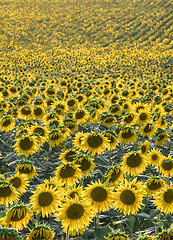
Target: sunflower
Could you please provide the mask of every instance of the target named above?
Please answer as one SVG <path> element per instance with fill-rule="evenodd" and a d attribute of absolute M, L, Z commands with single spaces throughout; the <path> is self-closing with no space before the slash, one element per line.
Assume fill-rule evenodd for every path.
<path fill-rule="evenodd" d="M 109 146 L 109 141 L 102 133 L 100 134 L 92 131 L 91 133 L 84 133 L 84 135 L 81 140 L 83 141 L 81 143 L 83 151 L 87 151 L 92 153 L 90 154 L 94 156 L 97 153 L 99 155 L 106 150 Z"/>
<path fill-rule="evenodd" d="M 127 101 L 124 101 L 122 104 L 122 111 L 124 112 L 125 111 L 130 112 L 131 110 L 132 105 L 131 102 Z"/>
<path fill-rule="evenodd" d="M 158 126 L 158 128 L 164 129 L 168 127 L 167 126 L 166 118 L 162 116 L 157 122 Z"/>
<path fill-rule="evenodd" d="M 132 214 L 133 215 L 137 213 L 139 209 L 143 206 L 143 202 L 142 204 L 144 193 L 143 188 L 136 189 L 134 186 L 134 183 L 130 182 L 129 183 L 126 179 L 124 183 L 120 183 L 122 184 L 116 188 L 116 190 L 114 198 L 114 207 L 120 211 L 118 212 L 122 212 L 125 214 L 123 215 L 128 215 Z"/>
<path fill-rule="evenodd" d="M 157 167 L 159 166 L 161 161 L 162 161 L 164 156 L 161 154 L 160 150 L 156 149 L 152 148 L 154 149 L 150 149 L 152 150 L 147 154 L 147 158 L 148 164 L 153 166 Z"/>
<path fill-rule="evenodd" d="M 76 97 L 77 101 L 78 101 L 78 105 L 80 106 L 84 105 L 83 104 L 86 100 L 86 96 L 82 93 L 78 93 Z"/>
<path fill-rule="evenodd" d="M 156 194 L 161 190 L 165 188 L 166 184 L 166 182 L 162 179 L 159 177 L 152 177 L 148 179 L 147 180 L 145 183 L 145 191 L 146 191 L 148 196 L 151 197 L 155 194 Z"/>
<path fill-rule="evenodd" d="M 139 152 L 134 152 L 126 153 L 123 158 L 123 160 L 121 164 L 123 169 L 123 172 L 131 175 L 134 176 L 143 172 L 144 172 L 147 166 L 147 162 L 145 156 L 138 151 Z"/>
<path fill-rule="evenodd" d="M 118 104 L 114 104 L 109 107 L 109 111 L 111 114 L 120 116 L 122 112 L 122 107 Z"/>
<path fill-rule="evenodd" d="M 136 141 L 137 136 L 135 130 L 134 132 L 133 128 L 129 127 L 125 127 L 123 128 L 122 128 L 119 134 L 118 139 L 121 143 L 128 144 L 128 143 Z"/>
<path fill-rule="evenodd" d="M 35 135 L 37 137 L 38 141 L 40 144 L 41 146 L 48 138 L 48 130 L 44 127 L 40 126 L 36 124 L 36 125 L 31 127 L 30 130 L 30 135 Z"/>
<path fill-rule="evenodd" d="M 50 119 L 51 120 L 47 121 L 46 126 L 49 128 L 53 127 L 56 128 L 60 127 L 63 123 L 61 118 L 60 118 L 54 117 L 56 118 Z"/>
<path fill-rule="evenodd" d="M 27 178 L 26 174 L 20 174 L 18 173 L 13 176 L 14 177 L 7 178 L 7 181 L 15 187 L 20 193 L 21 194 L 25 193 L 27 188 L 29 185 L 28 176 Z"/>
<path fill-rule="evenodd" d="M 68 233 L 67 232 L 68 229 L 70 235 L 82 234 L 88 226 L 94 216 L 92 209 L 92 207 L 84 202 L 80 201 L 78 197 L 76 195 L 75 198 L 66 199 L 66 202 L 61 205 L 61 207 L 56 215 L 57 218 L 61 220 L 62 225 L 64 232 Z"/>
<path fill-rule="evenodd" d="M 103 116 L 101 123 L 103 125 L 107 127 L 108 129 L 110 127 L 116 123 L 116 119 L 114 115 L 110 114 L 105 114 L 107 115 Z"/>
<path fill-rule="evenodd" d="M 27 120 L 31 119 L 33 111 L 31 107 L 29 106 L 22 106 L 17 112 L 17 114 L 18 118 L 22 119 Z"/>
<path fill-rule="evenodd" d="M 33 228 L 30 232 L 26 239 L 27 240 L 40 240 L 38 239 L 42 240 L 40 239 L 49 240 L 53 240 L 55 234 L 53 233 L 49 227 L 41 225 L 38 226 Z"/>
<path fill-rule="evenodd" d="M 64 185 L 68 187 L 68 186 L 72 186 L 82 178 L 82 172 L 78 165 L 75 165 L 70 163 L 66 163 L 66 164 L 61 165 L 56 168 L 55 174 L 55 178 L 57 182 L 61 185 Z"/>
<path fill-rule="evenodd" d="M 56 129 L 60 130 L 60 131 L 63 135 L 64 139 L 68 138 L 70 136 L 71 132 L 69 128 L 65 126 L 60 126 Z"/>
<path fill-rule="evenodd" d="M 147 122 L 150 121 L 151 117 L 151 115 L 149 111 L 147 110 L 149 109 L 143 109 L 139 110 L 136 116 L 136 122 L 142 124 Z"/>
<path fill-rule="evenodd" d="M 127 113 L 124 117 L 123 115 L 122 124 L 124 125 L 125 124 L 130 125 L 134 125 L 136 121 L 136 119 L 135 114 L 131 113 Z"/>
<path fill-rule="evenodd" d="M 50 146 L 59 146 L 59 144 L 63 142 L 65 140 L 64 136 L 59 129 L 53 129 L 48 135 L 48 139 Z"/>
<path fill-rule="evenodd" d="M 89 158 L 89 156 L 82 154 L 81 154 L 77 156 L 74 161 L 75 164 L 79 165 L 79 167 L 81 170 L 84 178 L 85 175 L 85 177 L 90 174 L 90 173 L 94 171 L 94 168 L 97 166 L 93 163 L 93 159 Z"/>
<path fill-rule="evenodd" d="M 0 228 L 0 239 L 2 239 L 7 240 L 5 239 L 13 240 L 18 237 L 19 237 L 19 235 L 16 229 L 6 228 Z"/>
<path fill-rule="evenodd" d="M 12 116 L 8 115 L 3 116 L 0 120 L 0 130 L 3 131 L 8 132 L 14 129 L 15 125 L 15 120 Z"/>
<path fill-rule="evenodd" d="M 81 146 L 82 140 L 82 138 L 86 135 L 82 132 L 77 132 L 75 135 L 73 142 L 75 147 L 81 150 L 82 150 L 82 144 Z"/>
<path fill-rule="evenodd" d="M 59 159 L 64 163 L 73 162 L 77 154 L 79 154 L 79 152 L 74 149 L 69 149 L 64 152 L 60 154 Z"/>
<path fill-rule="evenodd" d="M 27 176 L 29 179 L 33 179 L 34 177 L 34 176 L 38 175 L 36 172 L 34 165 L 29 161 L 22 161 L 17 167 L 15 170 L 15 173 L 18 174 L 23 174 L 27 175 Z"/>
<path fill-rule="evenodd" d="M 141 126 L 139 130 L 140 134 L 144 137 L 148 137 L 149 138 L 155 134 L 157 130 L 157 125 L 152 122 L 149 122 L 145 123 Z"/>
<path fill-rule="evenodd" d="M 162 175 L 165 177 L 173 176 L 173 160 L 169 154 L 168 157 L 163 157 L 159 165 L 159 171 L 161 174 Z"/>
<path fill-rule="evenodd" d="M 9 183 L 4 180 L 1 180 L 0 183 L 0 204 L 4 204 L 8 207 L 9 205 L 15 203 L 13 202 L 17 202 L 19 197 L 19 194 L 15 188 L 16 187 L 14 187 Z"/>
<path fill-rule="evenodd" d="M 75 98 L 69 98 L 66 103 L 67 103 L 68 110 L 75 110 L 77 108 L 78 102 Z"/>
<path fill-rule="evenodd" d="M 15 145 L 14 146 L 15 149 L 18 155 L 23 154 L 28 157 L 30 155 L 32 155 L 38 151 L 39 147 L 38 142 L 36 136 L 25 135 L 20 137 L 15 141 L 17 141 Z"/>
<path fill-rule="evenodd" d="M 64 190 L 58 183 L 55 178 L 51 178 L 50 176 L 50 180 L 47 179 L 43 180 L 43 183 L 39 184 L 36 186 L 36 190 L 43 189 L 41 188 L 46 188 L 50 189 L 50 188 L 55 190 L 56 191 L 61 192 L 62 197 L 64 194 Z M 60 197 L 61 199 L 61 196 Z"/>
<path fill-rule="evenodd" d="M 132 108 L 133 112 L 138 113 L 139 113 L 140 109 L 141 110 L 149 109 L 149 106 L 145 104 L 139 102 L 134 104 L 133 104 Z"/>
<path fill-rule="evenodd" d="M 108 237 L 108 238 L 105 239 L 107 240 L 130 240 L 130 238 L 124 233 L 118 231 L 118 232 L 110 234 Z"/>
<path fill-rule="evenodd" d="M 43 118 L 46 113 L 44 109 L 44 107 L 40 106 L 34 106 L 32 110 L 33 110 L 33 119 L 38 120 L 43 120 Z"/>
<path fill-rule="evenodd" d="M 172 183 L 171 181 L 170 186 L 166 185 L 165 188 L 158 192 L 157 195 L 154 196 L 154 204 L 160 211 L 165 213 L 166 214 L 172 214 L 173 212 L 173 188 Z"/>
<path fill-rule="evenodd" d="M 170 229 L 164 230 L 156 236 L 156 240 L 172 240 L 173 236 L 173 231 L 170 227 Z"/>
<path fill-rule="evenodd" d="M 158 145 L 163 145 L 166 141 L 170 141 L 170 139 L 168 133 L 165 131 L 164 130 L 160 131 L 157 135 L 158 139 L 155 140 L 155 143 Z"/>
<path fill-rule="evenodd" d="M 5 218 L 4 216 L 2 223 L 5 227 L 9 227 L 9 224 L 11 228 L 14 228 L 18 230 L 22 230 L 24 228 L 22 227 L 27 228 L 27 225 L 30 219 L 33 214 L 31 210 L 25 205 L 16 205 L 7 211 Z"/>
<path fill-rule="evenodd" d="M 60 203 L 60 197 L 55 188 L 48 188 L 44 187 L 46 188 L 41 188 L 37 190 L 32 192 L 33 194 L 30 198 L 30 204 L 32 205 L 33 211 L 34 212 L 37 214 L 41 212 L 42 212 L 42 217 L 47 217 L 53 213 L 56 213 L 54 212 L 58 211 L 58 207 Z"/>
<path fill-rule="evenodd" d="M 106 179 L 107 180 L 103 183 L 107 184 L 111 184 L 111 186 L 114 186 L 119 184 L 119 182 L 121 182 L 124 178 L 122 168 L 116 165 L 112 167 L 108 170 L 108 171 L 105 177 Z"/>
<path fill-rule="evenodd" d="M 76 131 L 74 130 L 77 130 L 77 123 L 72 119 L 66 118 L 68 119 L 65 119 L 63 120 L 64 124 L 68 129 L 69 127 L 69 131 L 70 130 L 72 134 Z"/>
<path fill-rule="evenodd" d="M 114 132 L 109 130 L 107 130 L 103 132 L 103 134 L 109 141 L 109 145 L 108 150 L 111 150 L 116 149 L 117 144 L 117 140 L 116 136 Z"/>
<path fill-rule="evenodd" d="M 147 154 L 149 149 L 150 142 L 146 140 L 144 143 L 143 142 L 139 148 L 139 151 L 143 154 Z"/>
<path fill-rule="evenodd" d="M 86 123 L 86 122 L 89 117 L 89 116 L 88 112 L 84 109 L 79 109 L 75 111 L 74 114 L 74 118 L 77 124 L 81 125 L 82 124 Z"/>
<path fill-rule="evenodd" d="M 91 184 L 85 188 L 83 196 L 84 201 L 93 207 L 93 212 L 97 213 L 98 212 L 103 212 L 107 211 L 112 204 L 114 200 L 114 195 L 113 188 L 111 187 L 107 187 L 98 180 L 98 182 L 91 182 Z"/>
<path fill-rule="evenodd" d="M 78 196 L 79 199 L 81 199 L 83 194 L 82 195 L 83 191 L 83 187 L 81 186 L 77 186 L 79 187 L 72 187 L 70 190 L 69 188 L 65 195 L 65 197 L 74 199 L 76 195 L 77 196 Z"/>
<path fill-rule="evenodd" d="M 89 119 L 88 120 L 93 123 L 95 123 L 99 121 L 100 119 L 100 115 L 98 110 L 94 108 L 93 107 L 90 111 L 89 109 Z"/>

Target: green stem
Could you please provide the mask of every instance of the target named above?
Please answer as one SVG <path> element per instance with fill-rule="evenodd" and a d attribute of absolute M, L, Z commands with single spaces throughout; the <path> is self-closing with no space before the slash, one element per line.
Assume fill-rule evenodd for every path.
<path fill-rule="evenodd" d="M 69 228 L 68 226 L 66 236 L 66 240 L 69 240 Z"/>
<path fill-rule="evenodd" d="M 100 227 L 99 226 L 99 211 L 96 215 L 96 228 Z"/>
<path fill-rule="evenodd" d="M 133 231 L 134 219 L 132 215 L 130 213 L 130 231 L 131 239 L 133 239 Z"/>

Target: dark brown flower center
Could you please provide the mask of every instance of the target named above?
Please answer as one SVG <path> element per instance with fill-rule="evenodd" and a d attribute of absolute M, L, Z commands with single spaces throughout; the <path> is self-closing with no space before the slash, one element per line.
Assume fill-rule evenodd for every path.
<path fill-rule="evenodd" d="M 27 150 L 31 149 L 33 145 L 33 141 L 28 137 L 25 137 L 25 138 L 21 140 L 19 144 L 21 149 L 23 150 Z"/>
<path fill-rule="evenodd" d="M 9 126 L 11 124 L 12 120 L 10 118 L 6 118 L 3 123 L 2 125 L 5 127 Z"/>
<path fill-rule="evenodd" d="M 127 139 L 135 135 L 134 134 L 129 128 L 128 131 L 124 132 L 122 130 L 122 138 Z"/>
<path fill-rule="evenodd" d="M 83 156 L 82 161 L 77 162 L 79 161 L 75 162 L 79 165 L 81 166 L 79 168 L 83 171 L 85 171 L 89 169 L 91 165 L 90 161 L 86 158 L 84 157 Z"/>
<path fill-rule="evenodd" d="M 68 162 L 72 162 L 73 161 L 76 154 L 76 152 L 75 151 L 71 151 L 67 153 L 66 152 L 65 158 Z"/>
<path fill-rule="evenodd" d="M 171 160 L 164 160 L 162 163 L 162 167 L 163 169 L 168 171 L 172 169 L 173 167 L 173 161 Z"/>
<path fill-rule="evenodd" d="M 126 162 L 128 166 L 129 167 L 134 168 L 140 166 L 142 162 L 142 157 L 138 154 L 140 153 L 133 153 L 128 157 L 127 158 Z"/>
<path fill-rule="evenodd" d="M 124 122 L 129 123 L 131 123 L 134 117 L 134 115 L 132 114 L 127 115 L 124 119 Z"/>
<path fill-rule="evenodd" d="M 111 175 L 109 181 L 110 182 L 114 183 L 119 177 L 121 173 L 121 170 L 119 169 L 114 169 L 114 170 Z"/>
<path fill-rule="evenodd" d="M 31 165 L 30 169 L 29 166 L 21 166 L 19 169 L 20 174 L 21 173 L 28 174 L 32 172 L 33 170 L 33 166 Z"/>
<path fill-rule="evenodd" d="M 17 211 L 13 211 L 13 213 L 10 220 L 13 221 L 19 221 L 23 219 L 26 215 L 26 209 L 24 209 L 18 208 Z"/>
<path fill-rule="evenodd" d="M 5 186 L 7 187 L 0 187 L 0 197 L 7 197 L 11 195 L 12 191 L 9 186 Z"/>
<path fill-rule="evenodd" d="M 104 188 L 100 187 L 95 187 L 91 192 L 91 194 L 90 195 L 93 200 L 97 202 L 101 202 L 106 200 L 107 196 L 107 192 Z"/>
<path fill-rule="evenodd" d="M 84 117 L 85 113 L 84 111 L 78 111 L 76 114 L 76 119 L 82 119 Z"/>
<path fill-rule="evenodd" d="M 70 206 L 67 211 L 66 214 L 69 219 L 76 220 L 82 217 L 84 213 L 84 207 L 82 205 L 78 204 L 74 204 Z"/>
<path fill-rule="evenodd" d="M 40 194 L 38 198 L 38 201 L 39 205 L 45 207 L 50 205 L 53 201 L 53 197 L 51 193 L 49 192 L 44 192 Z"/>
<path fill-rule="evenodd" d="M 164 197 L 164 201 L 167 203 L 172 203 L 173 201 L 173 189 L 169 189 L 165 192 Z"/>
<path fill-rule="evenodd" d="M 161 188 L 161 183 L 157 181 L 154 181 L 147 183 L 147 187 L 151 190 L 157 190 Z"/>
<path fill-rule="evenodd" d="M 34 129 L 34 133 L 41 135 L 39 136 L 44 136 L 45 134 L 44 128 L 43 130 L 41 127 L 37 127 Z"/>
<path fill-rule="evenodd" d="M 135 195 L 132 191 L 128 190 L 125 190 L 121 193 L 120 198 L 121 202 L 122 202 L 126 205 L 132 205 L 135 201 Z"/>
<path fill-rule="evenodd" d="M 75 103 L 75 100 L 71 99 L 73 100 L 69 100 L 67 103 L 67 105 L 71 107 L 75 105 L 76 101 Z"/>
<path fill-rule="evenodd" d="M 143 121 L 147 119 L 147 114 L 145 113 L 141 113 L 139 117 L 141 121 L 142 120 Z"/>
<path fill-rule="evenodd" d="M 156 161 L 158 159 L 158 155 L 157 154 L 153 154 L 152 156 L 152 160 Z"/>
<path fill-rule="evenodd" d="M 147 149 L 145 145 L 144 144 L 141 148 L 141 152 L 144 154 L 145 153 Z"/>
<path fill-rule="evenodd" d="M 96 148 L 100 147 L 103 142 L 103 139 L 98 135 L 92 135 L 88 137 L 87 142 L 89 146 L 89 147 Z"/>
<path fill-rule="evenodd" d="M 24 107 L 21 109 L 21 113 L 24 115 L 30 115 L 31 111 L 31 109 L 29 108 Z"/>
<path fill-rule="evenodd" d="M 151 132 L 152 129 L 150 124 L 148 123 L 147 123 L 144 129 L 145 134 L 146 133 Z"/>
<path fill-rule="evenodd" d="M 21 179 L 18 177 L 13 177 L 15 178 L 11 179 L 10 183 L 16 188 L 19 188 L 21 185 Z"/>
<path fill-rule="evenodd" d="M 38 108 L 34 108 L 34 115 L 38 116 L 42 114 L 43 113 L 42 109 L 37 107 Z"/>
<path fill-rule="evenodd" d="M 60 175 L 62 178 L 66 178 L 73 177 L 76 171 L 74 168 L 68 165 L 64 166 L 60 171 Z"/>

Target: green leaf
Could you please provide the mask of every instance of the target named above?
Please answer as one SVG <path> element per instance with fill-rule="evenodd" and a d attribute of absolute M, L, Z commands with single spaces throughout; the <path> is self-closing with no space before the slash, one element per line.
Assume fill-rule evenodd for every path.
<path fill-rule="evenodd" d="M 164 223 L 162 222 L 154 222 L 154 224 L 161 228 L 163 228 L 164 227 Z"/>
<path fill-rule="evenodd" d="M 97 228 L 95 231 L 95 235 L 98 239 L 102 239 L 105 240 L 105 237 L 107 237 L 109 233 L 113 232 L 112 231 L 110 227 L 108 226 L 101 228 Z"/>
<path fill-rule="evenodd" d="M 138 217 L 148 219 L 150 218 L 150 215 L 145 213 L 139 213 L 135 215 Z"/>
<path fill-rule="evenodd" d="M 22 238 L 21 237 L 17 237 L 13 240 L 22 240 Z"/>
<path fill-rule="evenodd" d="M 157 216 L 160 212 L 161 211 L 157 209 L 153 209 L 151 210 L 149 216 L 150 214 L 150 219 L 152 219 Z"/>
<path fill-rule="evenodd" d="M 5 211 L 1 211 L 0 214 L 0 218 L 2 218 L 2 217 L 6 216 L 6 212 Z"/>

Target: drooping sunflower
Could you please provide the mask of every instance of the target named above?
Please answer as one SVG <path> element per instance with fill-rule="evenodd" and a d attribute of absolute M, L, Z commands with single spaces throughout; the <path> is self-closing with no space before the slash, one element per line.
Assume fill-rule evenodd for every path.
<path fill-rule="evenodd" d="M 164 130 L 167 126 L 166 118 L 162 116 L 161 119 L 160 119 L 157 121 L 158 127 Z"/>
<path fill-rule="evenodd" d="M 115 194 L 112 187 L 107 187 L 98 180 L 97 182 L 91 182 L 91 184 L 85 188 L 83 196 L 84 201 L 93 207 L 93 212 L 97 213 L 98 212 L 103 212 L 109 210 L 109 207 L 111 207 L 114 200 L 114 194 Z"/>
<path fill-rule="evenodd" d="M 84 135 L 81 140 L 82 140 L 81 143 L 83 151 L 90 153 L 90 151 L 92 156 L 93 154 L 93 156 L 97 153 L 98 155 L 105 151 L 107 147 L 108 149 L 109 147 L 109 141 L 102 133 L 100 134 L 92 131 L 91 133 L 84 133 Z"/>
<path fill-rule="evenodd" d="M 166 131 L 162 130 L 163 131 L 160 131 L 156 136 L 159 138 L 155 140 L 155 143 L 160 146 L 161 144 L 162 146 L 165 142 L 170 140 L 169 135 Z"/>
<path fill-rule="evenodd" d="M 41 146 L 48 138 L 48 132 L 47 128 L 40 126 L 36 124 L 36 125 L 31 127 L 30 129 L 30 133 L 31 135 L 35 135 L 37 137 L 38 141 L 40 144 Z"/>
<path fill-rule="evenodd" d="M 145 156 L 138 151 L 137 152 L 133 152 L 127 153 L 124 155 L 123 160 L 121 164 L 123 169 L 123 172 L 131 175 L 134 176 L 143 172 L 144 172 L 147 166 L 147 162 Z"/>
<path fill-rule="evenodd" d="M 122 103 L 122 107 L 123 113 L 125 111 L 130 112 L 132 107 L 132 105 L 130 101 L 125 101 Z"/>
<path fill-rule="evenodd" d="M 75 111 L 74 114 L 74 118 L 78 125 L 79 124 L 80 125 L 86 123 L 87 119 L 89 118 L 89 114 L 88 114 L 87 110 L 83 109 L 79 109 Z"/>
<path fill-rule="evenodd" d="M 14 129 L 15 125 L 15 120 L 12 116 L 8 115 L 3 116 L 0 120 L 0 131 L 3 131 L 8 132 Z"/>
<path fill-rule="evenodd" d="M 93 123 L 95 123 L 99 121 L 100 119 L 100 115 L 98 110 L 94 108 L 93 107 L 90 111 L 89 109 L 89 119 L 88 120 Z"/>
<path fill-rule="evenodd" d="M 60 154 L 59 159 L 64 163 L 66 163 L 73 162 L 77 154 L 79 154 L 79 152 L 74 149 L 67 149 L 66 151 Z"/>
<path fill-rule="evenodd" d="M 109 128 L 110 127 L 116 123 L 116 117 L 114 115 L 110 114 L 105 114 L 107 115 L 103 116 L 101 123 L 103 125 Z"/>
<path fill-rule="evenodd" d="M 130 240 L 130 238 L 124 233 L 118 231 L 118 232 L 110 234 L 108 237 L 108 238 L 105 239 L 107 240 Z"/>
<path fill-rule="evenodd" d="M 151 149 L 149 153 L 147 155 L 147 160 L 148 164 L 153 166 L 157 167 L 159 166 L 161 161 L 163 160 L 164 156 L 161 154 L 160 150 L 156 149 L 152 148 L 154 149 Z"/>
<path fill-rule="evenodd" d="M 77 107 L 78 103 L 77 99 L 76 99 L 72 97 L 73 98 L 69 98 L 66 103 L 68 108 L 68 110 L 75 110 Z"/>
<path fill-rule="evenodd" d="M 173 231 L 170 227 L 170 229 L 165 230 L 167 229 L 164 230 L 156 236 L 156 240 L 172 240 L 173 236 Z"/>
<path fill-rule="evenodd" d="M 109 107 L 109 111 L 111 114 L 120 116 L 122 112 L 122 107 L 118 104 L 114 104 Z"/>
<path fill-rule="evenodd" d="M 122 168 L 120 166 L 116 165 L 112 167 L 108 170 L 108 171 L 105 177 L 106 179 L 107 180 L 103 183 L 108 184 L 112 185 L 110 186 L 115 186 L 119 184 L 119 182 L 120 182 L 124 179 L 123 172 Z"/>
<path fill-rule="evenodd" d="M 13 176 L 14 177 L 7 178 L 7 181 L 15 187 L 20 193 L 21 194 L 25 193 L 27 188 L 29 185 L 29 180 L 26 174 L 20 174 L 18 173 Z"/>
<path fill-rule="evenodd" d="M 94 161 L 90 158 L 89 157 L 89 156 L 82 154 L 81 154 L 77 156 L 76 157 L 74 161 L 75 164 L 79 165 L 80 170 L 81 169 L 83 176 L 85 176 L 85 177 L 89 175 L 89 174 L 95 170 L 93 169 L 97 166 L 92 162 Z"/>
<path fill-rule="evenodd" d="M 139 148 L 139 151 L 143 154 L 147 154 L 149 149 L 150 142 L 146 140 L 144 143 L 143 142 Z"/>
<path fill-rule="evenodd" d="M 157 130 L 157 125 L 155 123 L 151 122 L 148 122 L 144 124 L 140 127 L 139 131 L 140 133 L 143 137 L 147 137 L 149 138 L 155 134 Z"/>
<path fill-rule="evenodd" d="M 30 155 L 32 155 L 38 151 L 39 147 L 38 142 L 36 136 L 24 135 L 22 136 L 18 138 L 17 137 L 16 144 L 15 143 L 14 148 L 16 151 L 18 155 L 23 154 L 28 157 Z"/>
<path fill-rule="evenodd" d="M 145 183 L 145 191 L 146 191 L 148 196 L 151 197 L 156 194 L 166 186 L 166 182 L 162 179 L 159 177 L 152 177 L 148 179 L 147 180 Z"/>
<path fill-rule="evenodd" d="M 168 157 L 163 157 L 159 165 L 159 171 L 161 174 L 162 175 L 165 177 L 173 176 L 173 160 L 169 154 Z"/>
<path fill-rule="evenodd" d="M 88 226 L 94 216 L 92 209 L 92 207 L 85 202 L 79 200 L 79 199 L 76 195 L 75 198 L 66 199 L 66 202 L 61 205 L 61 207 L 56 215 L 57 218 L 61 220 L 63 231 L 67 233 L 67 228 L 70 236 L 71 235 L 82 234 Z"/>
<path fill-rule="evenodd" d="M 8 239 L 13 240 L 18 237 L 19 237 L 19 235 L 17 231 L 18 230 L 11 228 L 13 229 L 9 228 L 0 228 L 0 238 L 3 239 Z"/>
<path fill-rule="evenodd" d="M 30 232 L 26 239 L 27 240 L 36 240 L 40 239 L 49 240 L 53 240 L 55 234 L 52 231 L 49 227 L 41 225 L 38 226 L 33 228 Z"/>
<path fill-rule="evenodd" d="M 53 129 L 48 135 L 48 139 L 50 146 L 59 146 L 59 144 L 63 142 L 65 140 L 64 136 L 59 129 Z"/>
<path fill-rule="evenodd" d="M 57 192 L 55 188 L 50 188 L 44 187 L 46 188 L 41 188 L 35 191 L 33 191 L 33 195 L 30 198 L 30 204 L 32 205 L 33 211 L 37 214 L 41 212 L 43 217 L 50 215 L 55 212 L 58 211 L 58 207 L 60 204 L 60 198 L 58 193 L 57 195 Z"/>
<path fill-rule="evenodd" d="M 77 122 L 76 124 L 75 120 L 68 118 L 67 118 L 63 120 L 65 126 L 69 128 L 72 134 L 76 131 L 74 130 L 77 130 Z"/>
<path fill-rule="evenodd" d="M 31 119 L 33 111 L 31 107 L 29 106 L 22 106 L 17 112 L 17 114 L 18 118 L 22 119 L 27 120 Z"/>
<path fill-rule="evenodd" d="M 103 132 L 103 134 L 109 141 L 109 145 L 108 150 L 111 150 L 116 149 L 117 143 L 117 139 L 116 135 L 113 131 L 107 130 Z"/>
<path fill-rule="evenodd" d="M 121 143 L 125 144 L 129 144 L 128 143 L 136 141 L 137 136 L 135 130 L 131 127 L 126 127 L 122 128 L 119 134 L 118 139 Z"/>
<path fill-rule="evenodd" d="M 137 213 L 139 209 L 143 206 L 143 202 L 142 204 L 144 193 L 143 188 L 141 189 L 137 189 L 135 188 L 133 183 L 126 180 L 125 181 L 125 182 L 116 188 L 116 190 L 114 198 L 114 206 L 116 210 L 117 208 L 119 212 L 123 212 L 125 214 L 123 215 L 128 215 L 132 214 L 133 215 Z"/>
<path fill-rule="evenodd" d="M 134 125 L 136 121 L 136 118 L 134 113 L 131 112 L 129 113 L 124 116 L 123 115 L 122 124 L 124 125 L 125 124 L 130 125 Z"/>
<path fill-rule="evenodd" d="M 12 205 L 13 203 L 18 201 L 19 196 L 19 192 L 9 183 L 4 180 L 3 180 L 1 181 L 0 182 L 0 204 L 4 204 L 8 207 L 11 203 Z"/>
<path fill-rule="evenodd" d="M 82 144 L 81 146 L 82 140 L 82 138 L 86 135 L 82 132 L 77 132 L 75 135 L 73 142 L 75 147 L 81 150 L 82 150 Z"/>
<path fill-rule="evenodd" d="M 30 179 L 33 179 L 34 177 L 34 176 L 38 175 L 36 172 L 35 166 L 29 161 L 23 161 L 16 167 L 15 172 L 17 174 L 23 174 L 28 175 L 26 176 Z"/>
<path fill-rule="evenodd" d="M 1 223 L 3 225 L 6 227 L 9 227 L 14 228 L 18 230 L 22 230 L 24 228 L 22 227 L 27 228 L 27 225 L 30 219 L 33 214 L 31 209 L 29 209 L 26 205 L 22 205 L 16 205 L 12 207 L 12 208 L 7 211 L 6 215 Z"/>
<path fill-rule="evenodd" d="M 166 214 L 172 214 L 173 212 L 173 188 L 172 183 L 171 181 L 170 186 L 166 185 L 165 188 L 158 192 L 157 195 L 154 196 L 154 205 L 156 205 L 156 206 L 160 211 L 165 213 Z"/>
<path fill-rule="evenodd" d="M 61 165 L 56 168 L 55 174 L 55 178 L 57 182 L 61 185 L 65 185 L 65 187 L 72 186 L 82 178 L 82 172 L 78 165 L 75 165 L 71 163 L 67 163 L 62 165 Z"/>

